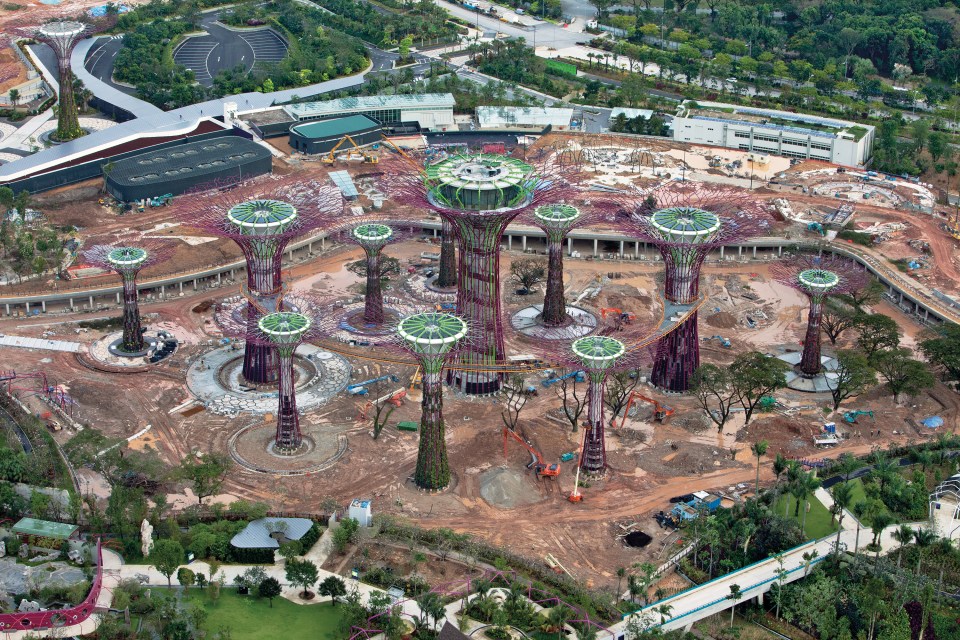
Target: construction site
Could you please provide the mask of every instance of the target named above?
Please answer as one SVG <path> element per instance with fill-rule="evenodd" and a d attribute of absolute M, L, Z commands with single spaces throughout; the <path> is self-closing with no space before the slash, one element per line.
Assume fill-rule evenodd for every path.
<path fill-rule="evenodd" d="M 377 513 L 405 515 L 426 526 L 466 532 L 544 562 L 595 588 L 616 585 L 616 567 L 668 561 L 683 536 L 665 516 L 682 497 L 705 491 L 725 507 L 753 494 L 757 460 L 750 445 L 768 440 L 768 454 L 809 461 L 953 433 L 960 415 L 957 394 L 942 384 L 897 404 L 881 384 L 831 410 L 830 390 L 778 389 L 749 420 L 736 410 L 719 430 L 690 388 L 700 363 L 726 365 L 750 350 L 799 362 L 807 344 L 809 292 L 784 284 L 774 265 L 801 251 L 835 253 L 884 286 L 884 297 L 869 309 L 897 321 L 903 347 L 913 347 L 925 326 L 958 321 L 957 217 L 924 185 L 828 165 L 630 137 L 557 134 L 494 154 L 463 147 L 431 147 L 416 135 L 337 155 L 357 142 L 327 143 L 317 161 L 273 159 L 272 173 L 234 187 L 192 192 L 123 215 L 103 201 L 103 181 L 89 181 L 36 196 L 31 204 L 47 225 L 75 227 L 70 279 L 40 276 L 0 285 L 0 343 L 5 381 L 36 414 L 46 416 L 57 443 L 65 444 L 82 429 L 94 429 L 136 451 L 153 451 L 171 468 L 194 454 L 228 453 L 235 463 L 215 503 L 257 499 L 284 511 L 316 512 L 324 498 L 371 500 Z M 80 484 L 96 494 L 108 485 L 94 470 L 77 469 Z M 822 346 L 825 359 L 853 343 L 852 332 Z M 187 488 L 168 497 L 172 505 L 197 502 Z M 923 426 L 930 415 L 943 418 L 939 429 Z M 98 258 L 85 249 L 111 247 Z"/>

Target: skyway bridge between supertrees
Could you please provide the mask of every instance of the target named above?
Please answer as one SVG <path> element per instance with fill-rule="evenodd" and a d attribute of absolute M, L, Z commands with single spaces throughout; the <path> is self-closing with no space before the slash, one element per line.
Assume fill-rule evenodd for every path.
<path fill-rule="evenodd" d="M 742 241 L 760 234 L 766 229 L 765 205 L 750 191 L 704 183 L 672 182 L 655 189 L 613 198 L 625 209 L 625 215 L 617 216 L 617 224 L 629 237 L 642 239 L 658 248 L 665 265 L 665 281 L 664 296 L 668 304 L 686 306 L 698 301 L 701 269 L 708 254 L 715 249 Z M 697 315 L 695 310 L 678 328 L 667 335 L 658 346 L 651 377 L 653 384 L 669 392 L 684 392 L 689 390 L 693 374 L 700 364 Z"/>
<path fill-rule="evenodd" d="M 266 313 L 281 311 L 282 284 L 281 271 L 283 254 L 287 245 L 293 238 L 320 228 L 328 228 L 338 223 L 343 207 L 343 198 L 338 188 L 295 176 L 280 178 L 272 176 L 240 184 L 206 184 L 174 202 L 174 214 L 183 224 L 208 234 L 234 241 L 242 250 L 247 266 L 247 281 L 242 291 L 248 302 L 241 313 L 245 314 L 248 335 L 259 335 L 259 319 Z M 242 373 L 244 379 L 253 384 L 275 383 L 278 378 L 279 356 L 270 341 L 248 340 L 245 346 Z"/>
<path fill-rule="evenodd" d="M 452 370 L 452 382 L 467 394 L 495 394 L 500 388 L 502 376 L 484 367 L 502 360 L 505 354 L 499 275 L 501 238 L 508 224 L 524 212 L 550 201 L 562 202 L 578 192 L 570 178 L 573 173 L 548 165 L 537 166 L 505 155 L 470 153 L 451 156 L 424 168 L 397 160 L 385 173 L 384 186 L 388 194 L 401 203 L 436 212 L 452 228 L 458 243 L 457 313 L 469 323 L 471 332 L 469 347 L 459 354 L 456 365 Z"/>

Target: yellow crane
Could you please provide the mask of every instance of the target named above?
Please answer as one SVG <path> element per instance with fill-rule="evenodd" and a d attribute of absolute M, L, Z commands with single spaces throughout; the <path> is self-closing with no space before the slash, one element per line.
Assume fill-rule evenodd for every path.
<path fill-rule="evenodd" d="M 326 164 L 331 165 L 335 164 L 335 155 L 337 151 L 345 142 L 349 142 L 352 147 L 363 157 L 363 162 L 373 164 L 377 164 L 380 158 L 374 153 L 366 150 L 356 143 L 356 142 L 350 135 L 344 135 L 344 137 L 332 148 L 328 154 L 322 157 L 322 161 Z"/>

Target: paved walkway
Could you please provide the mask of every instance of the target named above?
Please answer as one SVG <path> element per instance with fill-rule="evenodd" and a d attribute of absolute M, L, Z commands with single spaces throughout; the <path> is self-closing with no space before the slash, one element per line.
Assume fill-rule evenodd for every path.
<path fill-rule="evenodd" d="M 41 339 L 29 337 L 5 335 L 0 334 L 0 346 L 47 350 L 54 351 L 79 352 L 83 349 L 84 345 L 76 342 L 55 340 Z"/>
<path fill-rule="evenodd" d="M 53 109 L 51 108 L 31 118 L 18 128 L 2 141 L 3 148 L 18 149 L 29 151 L 33 151 L 33 145 L 40 149 L 44 147 L 39 140 L 35 140 L 35 145 L 29 142 L 29 138 L 37 134 L 41 129 L 53 116 Z"/>

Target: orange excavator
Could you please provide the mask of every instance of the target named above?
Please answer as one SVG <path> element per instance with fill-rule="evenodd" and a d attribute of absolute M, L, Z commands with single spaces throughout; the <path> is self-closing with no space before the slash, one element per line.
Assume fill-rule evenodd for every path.
<path fill-rule="evenodd" d="M 538 477 L 557 477 L 560 472 L 560 468 L 559 464 L 549 464 L 545 463 L 540 453 L 533 447 L 524 440 L 514 431 L 504 427 L 503 432 L 503 441 L 504 455 L 506 459 L 508 440 L 511 437 L 519 443 L 531 454 L 532 458 L 531 462 L 526 467 L 533 468 Z"/>
<path fill-rule="evenodd" d="M 600 308 L 599 310 L 603 319 L 606 319 L 608 314 L 614 314 L 616 318 L 629 324 L 633 322 L 636 318 L 635 314 L 631 312 L 624 312 L 618 308 Z"/>
<path fill-rule="evenodd" d="M 577 469 L 575 474 L 574 485 L 573 489 L 567 498 L 571 503 L 577 503 L 582 501 L 583 497 L 579 490 L 580 462 L 582 458 L 589 429 L 588 425 L 583 427 L 583 438 L 581 443 L 580 452 L 577 458 Z"/>
<path fill-rule="evenodd" d="M 654 406 L 654 419 L 658 422 L 662 422 L 668 417 L 674 413 L 674 409 L 666 405 L 662 405 L 656 400 L 635 391 L 630 394 L 624 411 L 623 418 L 620 424 L 620 428 L 623 428 L 631 407 L 635 400 L 641 400 L 649 403 Z"/>

